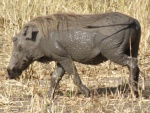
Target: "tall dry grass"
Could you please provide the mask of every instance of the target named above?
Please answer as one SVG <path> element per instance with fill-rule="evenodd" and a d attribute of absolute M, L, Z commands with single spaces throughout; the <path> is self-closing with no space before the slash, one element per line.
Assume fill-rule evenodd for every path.
<path fill-rule="evenodd" d="M 148 112 L 150 108 L 146 106 L 150 101 L 140 98 L 140 100 L 136 100 L 136 105 L 132 99 L 123 97 L 119 94 L 111 94 L 110 96 L 104 95 L 101 97 L 98 96 L 87 99 L 83 98 L 83 96 L 75 96 L 73 92 L 77 92 L 77 88 L 74 86 L 69 77 L 64 77 L 60 88 L 66 94 L 63 96 L 57 96 L 56 100 L 50 102 L 46 96 L 46 92 L 49 86 L 49 75 L 55 66 L 54 62 L 49 64 L 45 64 L 35 63 L 22 75 L 24 75 L 20 80 L 16 81 L 11 81 L 1 80 L 0 85 L 0 111 L 7 113 L 8 112 L 38 113 L 55 113 L 62 112 L 74 113 L 78 112 L 82 113 L 109 112 L 120 112 L 125 113 L 130 112 L 134 113 L 136 110 L 136 106 L 139 106 L 138 111 L 143 112 Z M 128 15 L 138 19 L 140 23 L 142 28 L 142 32 L 139 55 L 139 65 L 141 70 L 140 79 L 144 80 L 144 78 L 150 76 L 149 72 L 150 68 L 149 63 L 150 65 L 150 47 L 149 45 L 150 41 L 149 36 L 150 38 L 150 0 L 23 0 L 1 0 L 0 3 L 0 75 L 2 79 L 3 77 L 10 58 L 12 47 L 12 43 L 11 39 L 13 35 L 17 32 L 19 32 L 23 25 L 29 21 L 33 18 L 42 15 L 46 15 L 56 13 L 70 13 L 85 14 L 102 13 L 114 11 L 120 12 Z M 80 74 L 84 84 L 91 88 L 95 88 L 105 86 L 111 86 L 118 83 L 118 81 L 107 81 L 109 77 L 113 77 L 116 79 L 119 77 L 123 78 L 127 78 L 128 74 L 127 69 L 110 62 L 107 62 L 94 67 L 89 65 L 87 66 L 80 64 L 76 63 L 79 74 Z M 99 77 L 107 77 L 106 81 Z M 100 83 L 103 81 L 105 83 Z M 17 109 L 21 109 L 20 111 Z"/>

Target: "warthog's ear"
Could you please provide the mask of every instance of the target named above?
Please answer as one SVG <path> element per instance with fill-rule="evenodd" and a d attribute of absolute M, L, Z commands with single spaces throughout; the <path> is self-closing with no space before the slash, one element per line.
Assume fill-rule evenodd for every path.
<path fill-rule="evenodd" d="M 32 38 L 32 31 L 33 27 L 28 27 L 26 31 L 26 35 L 25 38 L 31 40 Z"/>
<path fill-rule="evenodd" d="M 36 39 L 36 38 L 38 31 L 34 28 L 36 27 L 31 27 L 33 26 L 29 27 L 26 29 L 25 30 L 24 35 L 27 40 L 30 40 L 35 41 Z"/>

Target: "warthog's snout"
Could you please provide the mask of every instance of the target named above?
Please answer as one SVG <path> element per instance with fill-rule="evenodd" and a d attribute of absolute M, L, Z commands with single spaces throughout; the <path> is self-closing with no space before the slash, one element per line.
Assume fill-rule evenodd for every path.
<path fill-rule="evenodd" d="M 17 69 L 14 67 L 8 67 L 7 69 L 6 76 L 5 74 L 6 78 L 11 79 L 13 79 L 19 77 L 21 75 L 22 71 L 21 69 Z"/>

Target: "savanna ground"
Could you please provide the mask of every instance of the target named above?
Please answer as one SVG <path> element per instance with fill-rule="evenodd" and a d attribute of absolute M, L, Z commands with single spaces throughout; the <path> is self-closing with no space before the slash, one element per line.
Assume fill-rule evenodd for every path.
<path fill-rule="evenodd" d="M 0 3 L 0 112 L 5 113 L 149 113 L 150 111 L 150 45 L 150 38 L 150 17 L 150 0 L 1 0 Z M 110 12 L 115 11 L 123 13 L 131 16 L 139 20 L 141 24 L 142 29 L 142 33 L 139 54 L 139 60 L 138 64 L 141 70 L 140 75 L 140 86 L 143 90 L 141 93 L 139 98 L 133 98 L 128 91 L 123 91 L 124 93 L 119 92 L 117 86 L 128 82 L 129 73 L 126 67 L 122 67 L 109 61 L 98 65 L 98 66 L 85 65 L 76 63 L 77 69 L 84 84 L 90 89 L 92 93 L 90 98 L 85 98 L 73 83 L 70 77 L 66 74 L 60 83 L 60 86 L 57 91 L 55 95 L 55 100 L 50 100 L 47 96 L 47 92 L 49 88 L 50 80 L 51 79 L 50 75 L 53 70 L 55 66 L 54 62 L 47 64 L 35 63 L 29 67 L 18 80 L 5 80 L 5 72 L 11 55 L 12 47 L 12 42 L 11 40 L 12 36 L 22 28 L 23 24 L 27 22 L 33 18 L 40 15 L 44 15 L 56 13 L 67 13 L 88 14 Z"/>

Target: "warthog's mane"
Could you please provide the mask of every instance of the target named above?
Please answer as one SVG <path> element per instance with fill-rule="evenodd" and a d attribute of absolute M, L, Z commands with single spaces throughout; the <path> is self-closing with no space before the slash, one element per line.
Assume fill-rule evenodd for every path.
<path fill-rule="evenodd" d="M 71 28 L 80 27 L 84 27 L 89 24 L 93 22 L 94 21 L 98 20 L 99 16 L 95 16 L 89 17 L 88 15 L 84 15 L 80 16 L 82 15 L 70 14 L 52 14 L 54 15 L 43 16 L 37 17 L 31 20 L 31 21 L 24 25 L 24 27 L 35 26 L 37 27 L 40 32 L 45 36 L 43 37 L 48 37 L 49 32 L 52 31 L 63 31 L 67 30 Z M 90 18 L 92 19 L 89 19 Z"/>

